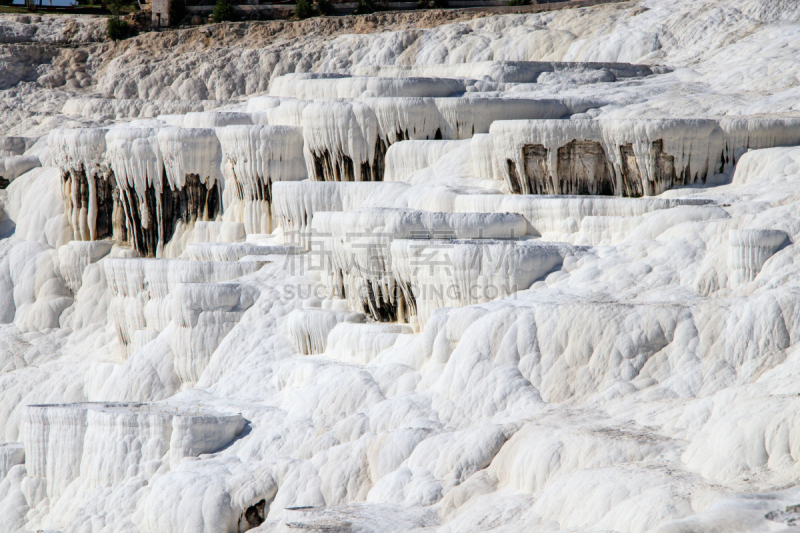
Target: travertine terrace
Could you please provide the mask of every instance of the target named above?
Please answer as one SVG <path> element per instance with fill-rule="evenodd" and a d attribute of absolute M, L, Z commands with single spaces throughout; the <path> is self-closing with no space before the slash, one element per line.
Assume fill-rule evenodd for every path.
<path fill-rule="evenodd" d="M 216 24 L 104 43 L 101 19 L 8 15 L 0 23 L 0 531 L 84 533 L 385 532 L 710 532 L 791 531 L 800 525 L 800 254 L 794 246 L 800 235 L 800 5 L 790 0 L 642 0 L 507 16 L 443 11 L 275 22 Z"/>

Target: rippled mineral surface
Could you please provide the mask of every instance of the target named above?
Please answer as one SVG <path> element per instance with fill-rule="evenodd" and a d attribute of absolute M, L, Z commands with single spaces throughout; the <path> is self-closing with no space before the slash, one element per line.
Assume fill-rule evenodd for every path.
<path fill-rule="evenodd" d="M 355 532 L 786 532 L 800 526 L 800 256 L 800 38 L 800 4 L 793 0 L 640 0 L 518 14 L 450 10 L 207 25 L 106 42 L 104 17 L 0 15 L 0 532 L 124 533 Z"/>

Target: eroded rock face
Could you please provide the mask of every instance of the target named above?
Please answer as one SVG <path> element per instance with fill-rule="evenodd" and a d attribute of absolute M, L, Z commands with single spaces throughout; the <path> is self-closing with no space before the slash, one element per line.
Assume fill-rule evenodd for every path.
<path fill-rule="evenodd" d="M 524 171 L 528 184 L 528 189 L 534 194 L 557 194 L 557 188 L 547 169 L 547 149 L 541 145 L 527 145 L 523 147 L 524 167 Z M 521 193 L 523 188 L 520 182 L 520 177 L 513 162 L 508 159 L 509 172 L 512 177 L 512 190 L 517 193 Z"/>

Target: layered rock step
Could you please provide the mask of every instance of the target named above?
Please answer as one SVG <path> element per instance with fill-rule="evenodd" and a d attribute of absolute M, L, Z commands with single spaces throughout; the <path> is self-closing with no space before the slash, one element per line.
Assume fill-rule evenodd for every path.
<path fill-rule="evenodd" d="M 351 70 L 352 75 L 369 76 L 436 76 L 488 80 L 494 83 L 511 85 L 522 84 L 533 84 L 551 80 L 550 74 L 589 74 L 589 79 L 599 81 L 615 81 L 619 79 L 643 77 L 671 72 L 669 67 L 613 62 L 566 62 L 544 61 L 499 61 L 493 60 L 470 63 L 461 63 L 426 65 L 356 65 Z"/>
<path fill-rule="evenodd" d="M 296 351 L 304 355 L 312 355 L 323 354 L 328 357 L 347 363 L 368 364 L 382 352 L 394 346 L 409 342 L 414 338 L 415 330 L 408 324 L 391 324 L 370 322 L 364 313 L 320 308 L 305 308 L 293 311 L 286 317 L 285 332 Z"/>
<path fill-rule="evenodd" d="M 148 259 L 123 259 L 109 258 L 104 261 L 104 269 L 112 298 L 110 309 L 123 358 L 127 358 L 136 347 L 151 340 L 168 325 L 172 317 L 171 295 L 179 284 L 210 283 L 229 281 L 254 272 L 261 268 L 264 263 L 260 261 L 207 261 Z"/>
<path fill-rule="evenodd" d="M 363 313 L 319 308 L 306 308 L 293 311 L 287 315 L 285 327 L 288 336 L 294 348 L 300 353 L 304 355 L 320 354 L 326 351 L 329 334 L 337 325 L 344 323 L 364 323 L 367 319 Z"/>
<path fill-rule="evenodd" d="M 368 202 L 374 205 L 381 205 L 381 199 L 388 197 L 395 197 L 408 189 L 408 185 L 404 183 L 360 182 L 324 182 L 303 181 L 295 182 L 275 183 L 273 189 L 273 200 L 274 217 L 289 238 L 309 230 L 315 213 L 330 211 L 353 211 Z"/>
<path fill-rule="evenodd" d="M 491 171 L 494 178 L 505 180 L 512 192 L 519 194 L 557 194 L 606 195 L 630 197 L 653 196 L 675 187 L 703 182 L 710 176 L 725 171 L 748 149 L 800 144 L 800 119 L 761 119 L 744 117 L 737 119 L 602 119 L 592 120 L 498 120 L 490 127 L 491 143 L 484 140 L 474 145 L 473 159 L 492 161 L 491 165 L 483 163 L 484 172 Z"/>
<path fill-rule="evenodd" d="M 677 208 L 691 209 L 688 218 L 702 220 L 728 217 L 727 213 L 710 200 L 699 198 L 627 198 L 600 196 L 522 195 L 489 194 L 482 192 L 471 194 L 445 187 L 427 189 L 424 194 L 405 194 L 414 189 L 403 183 L 350 183 L 346 182 L 338 183 L 301 181 L 276 184 L 274 202 L 276 218 L 290 240 L 303 238 L 301 243 L 309 247 L 310 233 L 315 212 L 350 212 L 365 206 L 393 206 L 399 204 L 415 209 L 424 209 L 433 206 L 452 212 L 471 213 L 516 213 L 524 216 L 529 225 L 525 233 L 533 235 L 542 235 L 561 240 L 564 236 L 582 232 L 590 242 L 598 242 L 604 239 L 620 240 L 631 233 L 646 214 Z M 330 227 L 317 226 L 322 235 L 330 233 Z M 398 148 L 411 141 L 404 141 L 393 146 Z"/>
<path fill-rule="evenodd" d="M 113 247 L 113 243 L 109 241 L 72 241 L 58 248 L 59 269 L 62 276 L 67 287 L 71 290 L 73 294 L 77 294 L 82 285 L 82 279 L 85 268 L 90 264 L 95 263 L 107 255 Z"/>
<path fill-rule="evenodd" d="M 242 242 L 247 239 L 247 235 L 244 223 L 232 221 L 197 221 L 194 225 L 194 229 L 192 243 L 233 243 Z"/>
<path fill-rule="evenodd" d="M 315 101 L 305 106 L 302 112 L 302 122 L 306 163 L 311 178 L 320 181 L 380 181 L 384 179 L 386 152 L 393 143 L 405 140 L 468 139 L 479 133 L 489 133 L 491 124 L 497 120 L 524 119 L 557 119 L 570 114 L 584 111 L 592 106 L 588 103 L 575 101 L 466 95 L 458 98 L 363 98 L 357 101 Z"/>
<path fill-rule="evenodd" d="M 249 285 L 229 283 L 179 283 L 171 291 L 171 318 L 175 322 L 176 330 L 170 338 L 170 344 L 175 356 L 174 369 L 183 386 L 189 386 L 196 383 L 222 340 L 240 320 L 246 311 L 253 306 L 259 296 L 259 290 Z"/>
<path fill-rule="evenodd" d="M 414 337 L 414 331 L 412 327 L 406 324 L 388 324 L 341 322 L 332 328 L 327 337 L 325 354 L 329 357 L 345 362 L 365 365 L 370 363 L 382 352 L 396 346 L 401 346 L 411 341 Z"/>
<path fill-rule="evenodd" d="M 36 156 L 31 155 L 27 156 L 23 155 L 18 156 L 0 157 L 0 189 L 4 189 L 18 177 L 32 169 L 41 166 L 40 159 Z"/>
<path fill-rule="evenodd" d="M 449 286 L 459 274 L 458 268 L 476 268 L 487 273 L 505 269 L 505 275 L 512 279 L 516 268 L 529 269 L 504 256 L 517 254 L 515 239 L 526 236 L 529 225 L 522 215 L 507 213 L 443 213 L 383 208 L 366 208 L 348 212 L 323 212 L 316 215 L 312 224 L 313 234 L 325 251 L 323 266 L 332 295 L 347 299 L 352 309 L 365 312 L 378 321 L 408 321 L 417 316 L 423 326 L 429 309 L 420 318 L 416 301 L 420 288 L 429 286 L 432 291 Z M 463 254 L 451 258 L 449 252 L 437 257 L 438 250 L 461 246 L 477 250 L 469 259 Z M 520 280 L 511 282 L 515 291 L 529 287 L 533 280 L 523 275 Z M 410 277 L 418 271 L 430 269 L 431 278 Z M 537 265 L 538 278 L 546 271 L 532 258 L 532 265 Z M 480 257 L 483 251 L 496 254 L 495 258 L 484 259 Z M 558 254 L 558 260 L 546 268 L 547 272 L 563 259 Z M 408 246 L 395 246 L 403 242 L 414 243 Z M 539 252 L 551 249 L 539 245 Z M 487 299 L 506 296 L 498 293 Z M 469 286 L 472 280 L 464 278 L 464 282 Z M 511 249 L 504 248 L 502 242 L 510 245 Z"/>
<path fill-rule="evenodd" d="M 163 124 L 144 127 L 124 126 L 52 131 L 48 141 L 56 164 L 61 170 L 64 181 L 64 194 L 74 240 L 98 240 L 110 238 L 119 243 L 128 243 L 144 256 L 160 256 L 175 234 L 191 228 L 196 222 L 217 220 L 227 208 L 231 213 L 227 216 L 243 223 L 246 233 L 269 233 L 273 227 L 271 212 L 271 187 L 273 181 L 305 179 L 306 174 L 300 129 L 295 127 L 254 125 L 248 113 L 199 113 L 186 115 L 185 121 L 196 126 L 210 124 L 215 127 L 171 127 Z"/>
<path fill-rule="evenodd" d="M 529 232 L 541 235 L 548 233 L 573 233 L 579 230 L 585 219 L 603 217 L 607 219 L 629 219 L 660 211 L 683 207 L 701 211 L 709 217 L 716 215 L 725 216 L 723 211 L 711 200 L 699 198 L 627 198 L 596 196 L 566 196 L 476 194 L 455 196 L 452 203 L 453 212 L 508 212 L 521 214 L 530 224 Z"/>
<path fill-rule="evenodd" d="M 80 116 L 89 119 L 97 120 L 130 119 L 141 119 L 154 118 L 163 114 L 181 114 L 190 112 L 207 111 L 215 108 L 235 103 L 231 101 L 219 100 L 160 100 L 101 98 L 93 97 L 68 98 L 61 111 L 66 115 Z"/>
<path fill-rule="evenodd" d="M 268 245 L 245 243 L 195 243 L 187 246 L 184 251 L 185 257 L 191 260 L 200 261 L 237 261 L 247 256 L 290 255 L 296 255 L 306 253 L 306 249 L 300 246 L 273 244 Z"/>
<path fill-rule="evenodd" d="M 290 74 L 278 77 L 273 80 L 270 89 L 270 95 L 275 96 L 310 100 L 317 99 L 333 99 L 356 98 L 367 96 L 372 97 L 445 97 L 464 93 L 469 85 L 474 85 L 474 80 L 426 77 L 407 77 L 403 78 L 387 77 L 322 75 L 301 73 L 303 74 Z"/>
<path fill-rule="evenodd" d="M 250 113 L 231 111 L 209 111 L 207 112 L 191 112 L 181 115 L 182 119 L 180 126 L 186 128 L 219 128 L 227 126 L 242 125 L 254 125 L 253 117 Z"/>
<path fill-rule="evenodd" d="M 23 443 L 19 442 L 0 443 L 0 483 L 12 468 L 18 465 L 25 464 L 25 447 Z"/>
<path fill-rule="evenodd" d="M 386 169 L 384 175 L 384 181 L 390 182 L 405 182 L 413 172 L 429 167 L 446 155 L 457 148 L 471 145 L 472 140 L 462 140 L 458 141 L 450 140 L 410 140 L 393 143 L 387 151 L 385 159 L 386 163 Z"/>
<path fill-rule="evenodd" d="M 407 316 L 415 316 L 422 330 L 435 310 L 442 307 L 458 307 L 484 303 L 512 296 L 519 291 L 527 290 L 533 283 L 559 267 L 567 257 L 579 255 L 588 248 L 559 243 L 531 241 L 465 240 L 412 240 L 398 239 L 391 243 L 392 282 L 398 288 L 393 291 L 386 290 L 386 307 L 391 305 L 405 312 Z"/>
<path fill-rule="evenodd" d="M 54 501 L 62 494 L 68 485 L 79 477 L 90 488 L 123 481 L 143 470 L 151 475 L 162 467 L 175 468 L 184 457 L 194 457 L 215 451 L 231 442 L 244 428 L 245 420 L 238 414 L 224 414 L 191 406 L 156 404 L 87 402 L 68 404 L 30 405 L 25 408 L 23 426 L 25 463 L 28 477 L 45 479 L 47 497 Z"/>

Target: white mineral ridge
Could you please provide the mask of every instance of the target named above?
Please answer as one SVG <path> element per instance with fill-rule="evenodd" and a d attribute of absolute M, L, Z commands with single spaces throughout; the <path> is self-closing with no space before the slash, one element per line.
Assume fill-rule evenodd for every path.
<path fill-rule="evenodd" d="M 76 403 L 57 405 L 32 405 L 26 408 L 24 424 L 26 469 L 29 477 L 46 479 L 46 496 L 55 502 L 76 477 L 85 482 L 84 490 L 126 480 L 134 472 L 141 468 L 151 475 L 162 461 L 173 468 L 184 458 L 215 451 L 229 442 L 243 429 L 245 422 L 240 415 L 226 415 L 190 407 L 148 404 Z"/>
<path fill-rule="evenodd" d="M 34 156 L 30 156 L 18 155 L 19 156 L 4 157 L 0 158 L 0 177 L 10 182 L 33 168 L 41 166 L 41 163 L 38 157 Z"/>
<path fill-rule="evenodd" d="M 209 188 L 221 179 L 220 165 L 221 161 L 221 150 L 214 128 L 161 128 L 157 135 L 159 148 L 163 158 L 166 177 L 172 188 L 183 188 L 187 174 L 194 174 L 198 176 L 201 183 L 206 184 Z"/>
<path fill-rule="evenodd" d="M 303 152 L 302 128 L 298 127 L 274 125 L 238 126 L 234 125 L 216 129 L 222 151 L 222 172 L 225 178 L 225 195 L 223 201 L 229 208 L 235 218 L 243 222 L 246 233 L 269 233 L 273 230 L 272 209 L 272 183 L 280 181 L 296 181 L 306 179 L 307 173 Z"/>
<path fill-rule="evenodd" d="M 106 134 L 106 157 L 117 181 L 125 183 L 136 192 L 140 203 L 146 206 L 144 199 L 147 190 L 149 186 L 160 192 L 163 186 L 161 178 L 164 166 L 164 161 L 158 142 L 158 128 L 132 127 L 110 128 Z"/>
<path fill-rule="evenodd" d="M 77 293 L 81 287 L 83 274 L 88 265 L 96 262 L 108 254 L 111 250 L 113 243 L 105 241 L 72 241 L 67 244 L 58 248 L 58 258 L 60 271 L 66 285 L 73 293 Z"/>
<path fill-rule="evenodd" d="M 194 225 L 193 242 L 198 243 L 236 243 L 245 240 L 247 236 L 244 223 L 233 221 L 224 222 L 214 221 L 196 221 Z"/>
<path fill-rule="evenodd" d="M 245 243 L 233 243 L 229 244 L 215 243 L 198 243 L 188 245 L 184 252 L 188 259 L 200 261 L 237 261 L 246 256 L 263 255 L 282 255 L 304 253 L 304 249 L 300 247 L 287 245 L 264 245 Z"/>
<path fill-rule="evenodd" d="M 389 184 L 374 182 L 324 182 L 302 181 L 293 183 L 279 182 L 273 185 L 273 206 L 275 217 L 286 232 L 300 232 L 310 228 L 315 213 L 331 211 L 348 211 L 356 209 L 369 201 L 374 196 L 377 203 L 388 197 L 394 197 L 409 187 L 405 183 Z"/>
<path fill-rule="evenodd" d="M 341 323 L 352 322 L 363 322 L 367 318 L 361 313 L 310 308 L 312 309 L 299 309 L 291 312 L 286 319 L 286 329 L 293 346 L 301 354 L 307 355 L 324 353 L 326 349 L 328 336 L 335 326 Z"/>
<path fill-rule="evenodd" d="M 386 154 L 386 172 L 384 176 L 384 181 L 405 181 L 414 172 L 431 166 L 444 156 L 468 141 L 435 141 L 401 141 L 390 146 Z"/>
<path fill-rule="evenodd" d="M 163 100 L 141 99 L 112 99 L 93 97 L 68 98 L 61 109 L 65 115 L 74 115 L 89 119 L 129 119 L 154 120 L 161 115 L 180 113 L 201 112 L 232 103 L 227 101 L 204 100 L 198 101 Z"/>
<path fill-rule="evenodd" d="M 441 78 L 422 78 L 406 77 L 402 78 L 358 77 L 328 78 L 308 78 L 301 75 L 287 75 L 273 79 L 270 91 L 271 96 L 305 99 L 357 98 L 363 96 L 384 97 L 396 97 L 449 96 L 467 91 L 465 80 Z"/>
<path fill-rule="evenodd" d="M 795 245 L 800 237 L 800 6 L 791 0 L 641 0 L 533 13 L 475 16 L 449 12 L 201 26 L 106 43 L 104 17 L 0 15 L 0 383 L 0 531 L 86 533 L 231 533 L 244 531 L 555 532 L 687 533 L 789 531 L 800 526 L 800 256 Z"/>

